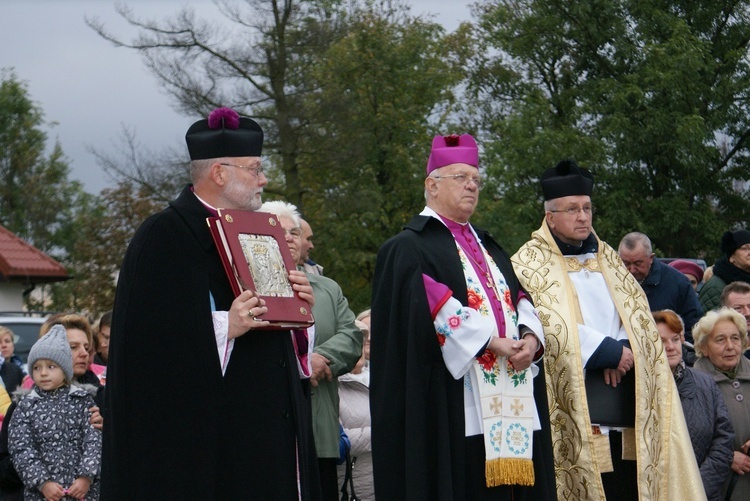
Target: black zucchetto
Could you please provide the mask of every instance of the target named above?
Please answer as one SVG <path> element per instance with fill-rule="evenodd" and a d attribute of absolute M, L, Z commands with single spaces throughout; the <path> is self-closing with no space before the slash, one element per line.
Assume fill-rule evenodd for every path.
<path fill-rule="evenodd" d="M 227 157 L 257 157 L 261 156 L 263 140 L 263 132 L 261 128 L 254 120 L 244 117 L 240 117 L 237 112 L 229 108 L 218 108 L 211 113 L 208 118 L 195 122 L 188 130 L 185 137 L 191 160 L 209 159 Z"/>
<path fill-rule="evenodd" d="M 591 196 L 593 188 L 593 176 L 588 170 L 578 166 L 574 160 L 567 159 L 560 162 L 553 168 L 547 169 L 541 176 L 541 185 L 545 201 L 568 196 L 573 196 L 582 195 Z"/>

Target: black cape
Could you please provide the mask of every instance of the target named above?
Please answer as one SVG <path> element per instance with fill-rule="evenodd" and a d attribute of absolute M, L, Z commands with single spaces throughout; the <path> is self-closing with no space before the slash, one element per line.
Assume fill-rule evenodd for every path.
<path fill-rule="evenodd" d="M 439 500 L 468 501 L 467 483 L 484 482 L 483 456 L 467 474 L 464 411 L 463 379 L 455 380 L 445 366 L 435 332 L 423 283 L 423 273 L 448 286 L 463 305 L 468 305 L 466 284 L 454 238 L 441 222 L 432 217 L 416 216 L 400 234 L 387 241 L 378 252 L 373 286 L 370 396 L 371 400 L 373 472 L 376 498 L 388 500 Z M 536 484 L 533 488 L 513 488 L 514 499 L 556 499 L 548 409 L 543 369 L 534 380 L 534 393 L 543 428 L 533 436 Z M 520 287 L 507 254 L 485 231 L 474 229 L 504 275 L 516 304 Z M 492 499 L 510 498 L 509 488 L 496 488 Z"/>
<path fill-rule="evenodd" d="M 289 331 L 254 331 L 237 339 L 224 377 L 222 376 L 213 327 L 211 297 L 217 310 L 228 310 L 234 297 L 206 223 L 209 213 L 187 186 L 170 207 L 146 220 L 131 240 L 120 272 L 114 307 L 108 363 L 102 470 L 102 500 L 160 499 L 199 499 L 204 500 L 259 499 L 297 500 L 296 450 L 300 459 L 300 478 L 303 501 L 319 499 L 319 486 L 311 426 L 309 390 L 299 376 Z"/>

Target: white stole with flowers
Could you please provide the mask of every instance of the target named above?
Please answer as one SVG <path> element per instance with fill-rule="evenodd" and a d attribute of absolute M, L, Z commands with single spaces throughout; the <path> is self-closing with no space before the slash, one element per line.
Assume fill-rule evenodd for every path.
<path fill-rule="evenodd" d="M 533 376 L 531 368 L 516 372 L 506 357 L 497 358 L 492 352 L 486 350 L 480 356 L 472 358 L 469 364 L 463 369 L 466 430 L 467 437 L 482 433 L 484 438 L 486 458 L 486 481 L 488 487 L 503 485 L 533 485 L 534 479 L 532 456 L 532 434 L 534 429 L 540 429 L 533 393 Z M 436 330 L 449 370 L 452 365 L 450 348 L 446 350 L 446 341 L 462 328 L 476 329 L 477 324 L 482 322 L 486 334 L 488 326 L 498 336 L 495 315 L 486 291 L 467 256 L 457 243 L 458 251 L 466 281 L 469 304 L 466 308 L 453 298 L 435 317 Z M 519 340 L 518 315 L 512 303 L 510 290 L 502 274 L 491 256 L 482 248 L 485 260 L 496 284 L 505 321 L 505 337 Z"/>

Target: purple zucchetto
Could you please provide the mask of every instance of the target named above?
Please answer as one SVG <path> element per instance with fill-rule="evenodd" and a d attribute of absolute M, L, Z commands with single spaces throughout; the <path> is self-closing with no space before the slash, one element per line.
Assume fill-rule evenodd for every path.
<path fill-rule="evenodd" d="M 251 119 L 239 116 L 237 112 L 226 107 L 214 110 L 207 119 L 200 120 L 194 123 L 188 130 L 185 136 L 191 160 L 209 159 L 227 157 L 261 157 L 263 138 L 263 132 L 260 126 Z"/>
<path fill-rule="evenodd" d="M 546 201 L 567 196 L 578 196 L 580 195 L 591 196 L 593 188 L 593 176 L 588 170 L 578 166 L 574 160 L 567 159 L 560 162 L 553 168 L 547 169 L 541 176 L 541 184 L 544 200 Z"/>
<path fill-rule="evenodd" d="M 433 139 L 431 151 L 427 166 L 427 174 L 441 167 L 457 163 L 463 163 L 478 168 L 478 148 L 475 140 L 470 134 L 461 134 L 463 135 L 437 136 Z"/>

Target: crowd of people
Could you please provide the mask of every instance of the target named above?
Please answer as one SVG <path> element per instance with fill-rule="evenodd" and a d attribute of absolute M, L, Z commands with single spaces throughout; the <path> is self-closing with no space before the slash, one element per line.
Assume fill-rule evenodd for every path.
<path fill-rule="evenodd" d="M 425 209 L 379 249 L 374 274 L 371 307 L 355 317 L 341 289 L 311 257 L 313 230 L 291 203 L 261 201 L 266 180 L 261 159 L 264 132 L 256 122 L 222 107 L 191 126 L 186 135 L 193 180 L 169 207 L 146 220 L 131 240 L 119 275 L 114 309 L 93 321 L 82 314 L 56 314 L 46 321 L 25 363 L 13 353 L 14 333 L 0 326 L 0 494 L 2 499 L 117 499 L 431 500 L 563 500 L 750 499 L 750 351 L 750 230 L 726 231 L 719 244 L 723 256 L 706 271 L 694 260 L 664 262 L 656 257 L 650 237 L 636 230 L 624 236 L 616 249 L 599 238 L 593 228 L 595 180 L 590 171 L 567 159 L 539 174 L 544 203 L 540 226 L 514 254 L 471 222 L 482 186 L 479 147 L 471 134 L 438 136 L 433 140 L 424 180 Z M 274 214 L 295 267 L 286 272 L 291 288 L 315 319 L 313 326 L 273 325 L 264 319 L 270 306 L 253 290 L 234 291 L 230 265 L 223 261 L 206 221 L 221 209 L 259 211 Z"/>
<path fill-rule="evenodd" d="M 77 314 L 57 314 L 48 318 L 40 328 L 39 339 L 32 347 L 26 361 L 18 366 L 23 373 L 15 386 L 8 386 L 8 381 L 4 380 L 5 388 L 13 397 L 13 401 L 4 412 L 0 432 L 0 498 L 9 501 L 24 500 L 98 499 L 100 471 L 103 418 L 101 410 L 105 385 L 94 371 L 100 366 L 94 363 L 95 356 L 106 361 L 106 348 L 95 349 L 95 339 L 101 336 L 109 314 L 105 314 L 93 324 L 86 316 Z M 3 354 L 2 364 L 14 364 L 13 346 Z"/>

